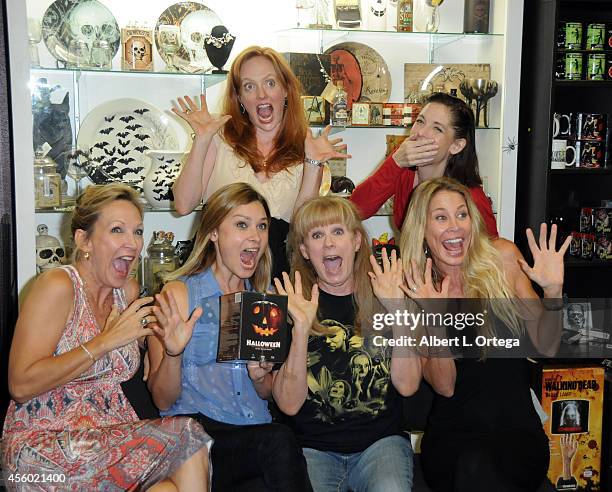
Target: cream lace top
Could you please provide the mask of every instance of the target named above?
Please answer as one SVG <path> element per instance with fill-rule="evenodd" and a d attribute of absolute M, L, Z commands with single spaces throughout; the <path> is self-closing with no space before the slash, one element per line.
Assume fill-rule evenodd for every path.
<path fill-rule="evenodd" d="M 295 202 L 300 189 L 303 171 L 303 163 L 289 168 L 283 171 L 273 174 L 267 182 L 260 182 L 251 166 L 235 153 L 232 148 L 218 135 L 214 139 L 217 149 L 215 165 L 203 198 L 204 203 L 216 191 L 223 186 L 236 182 L 244 182 L 249 184 L 266 199 L 272 216 L 290 222 Z"/>

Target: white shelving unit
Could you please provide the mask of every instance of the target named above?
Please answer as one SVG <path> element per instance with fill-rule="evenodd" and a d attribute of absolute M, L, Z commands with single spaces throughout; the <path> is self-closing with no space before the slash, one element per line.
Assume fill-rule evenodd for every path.
<path fill-rule="evenodd" d="M 323 31 L 295 28 L 298 19 L 294 1 L 262 0 L 247 2 L 240 0 L 206 0 L 205 4 L 214 10 L 237 38 L 232 57 L 249 45 L 256 44 L 274 47 L 277 51 L 320 52 L 339 42 L 355 41 L 369 45 L 381 54 L 389 67 L 392 79 L 391 101 L 403 101 L 404 63 L 490 63 L 491 78 L 500 82 L 499 94 L 490 101 L 491 128 L 477 130 L 477 145 L 487 192 L 492 196 L 501 236 L 513 238 L 516 180 L 516 151 L 502 151 L 503 146 L 517 138 L 523 0 L 491 0 L 491 35 L 465 35 L 461 33 L 463 22 L 463 2 L 445 2 L 441 8 L 440 32 L 435 34 L 337 30 Z M 75 134 L 88 112 L 105 101 L 128 97 L 138 98 L 167 112 L 176 96 L 206 92 L 210 107 L 218 109 L 225 83 L 210 75 L 121 72 L 119 53 L 114 59 L 112 72 L 77 71 L 48 68 L 30 70 L 28 58 L 27 17 L 40 18 L 52 0 L 7 0 L 7 12 L 9 39 L 16 196 L 18 268 L 18 283 L 20 291 L 35 274 L 35 237 L 37 224 L 46 223 L 51 234 L 65 236 L 68 213 L 43 213 L 34 211 L 32 129 L 29 83 L 34 78 L 46 77 L 50 83 L 59 84 L 71 93 L 71 118 Z M 347 164 L 347 174 L 356 184 L 373 172 L 384 157 L 386 133 L 402 134 L 407 130 L 400 128 L 348 128 L 341 133 L 353 157 Z M 134 18 L 154 26 L 160 13 L 174 2 L 170 0 L 135 0 L 128 2 L 117 0 L 101 0 L 114 14 L 121 28 Z M 146 242 L 155 229 L 173 230 L 178 240 L 190 237 L 197 214 L 179 218 L 170 211 L 145 213 Z M 374 217 L 365 222 L 367 229 L 374 237 L 391 230 L 389 217 Z M 55 62 L 42 42 L 38 47 L 43 67 L 55 67 Z M 154 63 L 158 71 L 165 65 L 155 51 Z M 300 22 L 306 22 L 302 11 Z M 361 0 L 365 7 L 369 0 Z"/>

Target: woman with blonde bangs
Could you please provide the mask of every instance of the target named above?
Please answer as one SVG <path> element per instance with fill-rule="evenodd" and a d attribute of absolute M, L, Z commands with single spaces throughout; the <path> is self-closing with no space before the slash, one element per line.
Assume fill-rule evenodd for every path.
<path fill-rule="evenodd" d="M 295 213 L 289 234 L 288 247 L 294 284 L 286 273 L 282 283 L 276 278 L 275 283 L 278 292 L 289 296 L 289 310 L 292 318 L 302 321 L 295 327 L 288 359 L 274 376 L 273 395 L 279 409 L 288 416 L 306 458 L 310 480 L 315 492 L 359 490 L 395 492 L 412 490 L 412 450 L 410 442 L 400 433 L 401 408 L 399 394 L 408 395 L 416 392 L 420 379 L 419 359 L 415 357 L 397 358 L 395 349 L 373 342 L 378 332 L 372 331 L 372 317 L 377 311 L 375 297 L 384 302 L 391 292 L 399 298 L 405 297 L 401 289 L 386 289 L 390 265 L 385 255 L 385 270 L 381 271 L 369 250 L 367 235 L 354 205 L 345 199 L 336 197 L 320 197 L 309 200 Z M 390 262 L 397 273 L 397 262 L 394 254 Z M 348 345 L 341 342 L 348 338 Z"/>
<path fill-rule="evenodd" d="M 272 423 L 266 400 L 271 397 L 272 377 L 268 366 L 216 362 L 219 331 L 219 296 L 246 290 L 266 291 L 269 287 L 271 258 L 268 246 L 269 209 L 264 198 L 246 183 L 234 183 L 221 188 L 211 196 L 202 216 L 193 251 L 185 264 L 171 276 L 160 294 L 156 295 L 157 304 L 153 309 L 160 327 L 153 337 L 149 337 L 150 371 L 148 382 L 154 401 L 164 415 L 189 415 L 202 424 L 214 440 L 211 456 L 213 467 L 212 489 L 220 491 L 231 490 L 310 490 L 304 459 L 292 433 L 286 426 Z"/>
<path fill-rule="evenodd" d="M 181 214 L 188 214 L 202 201 L 206 202 L 217 189 L 232 182 L 246 182 L 266 198 L 271 210 L 270 244 L 273 249 L 274 273 L 277 277 L 288 268 L 284 248 L 284 244 L 293 212 L 307 199 L 318 195 L 322 180 L 324 162 L 332 158 L 347 158 L 338 151 L 347 146 L 339 146 L 341 139 L 328 140 L 330 127 L 315 139 L 308 127 L 302 107 L 300 83 L 283 57 L 271 48 L 252 46 L 241 52 L 232 64 L 228 77 L 223 105 L 223 115 L 210 115 L 205 96 L 201 94 L 199 104 L 187 96 L 178 99 L 179 108 L 173 108 L 174 112 L 190 124 L 195 136 L 189 156 L 174 186 L 175 208 Z"/>
<path fill-rule="evenodd" d="M 560 313 L 563 282 L 563 256 L 569 245 L 569 239 L 556 251 L 556 225 L 552 226 L 548 241 L 546 224 L 541 224 L 539 244 L 529 228 L 526 233 L 535 265 L 530 267 L 512 242 L 502 239 L 490 240 L 483 226 L 483 222 L 467 188 L 451 178 L 437 178 L 423 183 L 415 190 L 402 231 L 400 248 L 406 280 L 405 293 L 425 309 L 443 309 L 434 303 L 442 301 L 447 308 L 467 312 L 466 303 L 473 307 L 475 298 L 480 308 L 489 310 L 486 323 L 475 325 L 445 336 L 473 342 L 477 336 L 519 339 L 524 352 L 554 353 L 560 338 Z M 489 491 L 492 487 L 506 491 L 536 490 L 545 479 L 549 460 L 548 442 L 533 404 L 530 391 L 530 372 L 526 359 L 499 358 L 504 349 L 476 349 L 464 344 L 456 350 L 436 350 L 421 359 L 423 376 L 437 392 L 421 448 L 421 459 L 426 480 L 434 491 Z M 544 291 L 544 300 L 540 301 L 530 282 L 538 284 Z M 469 298 L 469 303 L 443 300 Z"/>

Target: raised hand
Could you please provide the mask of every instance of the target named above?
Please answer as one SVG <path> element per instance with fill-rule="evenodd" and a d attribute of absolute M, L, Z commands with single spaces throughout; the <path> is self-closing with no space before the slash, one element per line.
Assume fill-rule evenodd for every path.
<path fill-rule="evenodd" d="M 192 335 L 195 324 L 202 314 L 203 311 L 201 307 L 196 308 L 188 319 L 184 319 L 181 314 L 172 292 L 168 290 L 154 296 L 158 305 L 152 307 L 157 319 L 158 326 L 153 326 L 153 332 L 162 342 L 165 348 L 166 353 L 175 356 L 183 352 Z"/>
<path fill-rule="evenodd" d="M 316 319 L 317 314 L 319 293 L 317 284 L 312 285 L 311 298 L 309 301 L 304 298 L 302 291 L 301 276 L 297 270 L 295 276 L 295 287 L 291 282 L 288 274 L 283 271 L 283 283 L 277 278 L 273 279 L 276 289 L 279 294 L 288 296 L 288 307 L 289 313 L 294 323 L 294 329 L 304 336 L 308 336 L 310 330 Z"/>
<path fill-rule="evenodd" d="M 219 130 L 231 117 L 230 115 L 219 116 L 209 114 L 205 95 L 201 93 L 200 98 L 200 106 L 188 96 L 184 96 L 184 98 L 178 97 L 177 100 L 180 110 L 173 106 L 172 111 L 188 123 L 191 127 L 197 136 L 206 136 L 210 137 L 217 133 Z"/>
<path fill-rule="evenodd" d="M 402 263 L 397 260 L 397 254 L 395 249 L 391 253 L 391 258 L 388 257 L 386 249 L 382 249 L 382 268 L 377 262 L 374 255 L 370 255 L 370 261 L 373 271 L 367 273 L 370 277 L 373 290 L 376 297 L 385 305 L 385 300 L 394 299 L 403 299 L 405 296 L 401 286 L 404 282 Z"/>
<path fill-rule="evenodd" d="M 153 314 L 152 306 L 146 306 L 154 300 L 151 296 L 134 300 L 120 315 L 116 306 L 114 305 L 105 323 L 105 325 L 100 336 L 104 338 L 105 344 L 109 351 L 124 346 L 141 337 L 151 335 L 153 332 L 147 323 L 155 323 L 155 317 L 151 315 Z M 146 324 L 141 320 L 146 320 Z"/>
<path fill-rule="evenodd" d="M 423 165 L 431 164 L 439 149 L 438 145 L 433 140 L 413 135 L 404 140 L 393 155 L 393 158 L 400 167 L 417 167 Z"/>
<path fill-rule="evenodd" d="M 326 161 L 335 158 L 345 159 L 352 157 L 348 154 L 341 153 L 340 150 L 347 148 L 346 144 L 339 145 L 342 141 L 342 138 L 328 139 L 332 127 L 328 125 L 321 133 L 318 137 L 314 137 L 311 130 L 308 129 L 305 141 L 305 156 L 311 159 L 322 161 Z"/>
<path fill-rule="evenodd" d="M 448 277 L 444 277 L 439 291 L 435 287 L 432 276 L 432 262 L 431 258 L 427 258 L 424 278 L 419 272 L 415 261 L 411 260 L 410 268 L 405 274 L 407 286 L 403 285 L 400 286 L 404 293 L 413 299 L 440 299 L 449 297 L 449 289 L 450 281 Z"/>
<path fill-rule="evenodd" d="M 547 244 L 547 225 L 543 222 L 540 227 L 539 246 L 536 242 L 534 235 L 531 229 L 527 229 L 526 233 L 530 250 L 534 260 L 534 264 L 531 268 L 526 261 L 521 258 L 518 261 L 524 273 L 534 282 L 544 289 L 546 295 L 547 293 L 554 297 L 560 297 L 564 278 L 564 268 L 563 257 L 569 246 L 572 238 L 568 236 L 562 246 L 556 251 L 557 226 L 554 223 L 551 228 L 551 233 Z"/>

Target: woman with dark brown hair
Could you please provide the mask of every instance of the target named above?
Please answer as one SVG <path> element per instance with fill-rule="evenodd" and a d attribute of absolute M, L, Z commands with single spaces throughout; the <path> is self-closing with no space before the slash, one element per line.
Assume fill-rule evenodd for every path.
<path fill-rule="evenodd" d="M 204 95 L 200 95 L 200 105 L 188 96 L 177 99 L 181 110 L 174 108 L 174 112 L 190 124 L 195 134 L 193 145 L 187 161 L 173 188 L 176 210 L 181 214 L 188 214 L 202 201 L 206 202 L 211 194 L 223 186 L 235 182 L 246 182 L 266 198 L 273 218 L 270 230 L 270 244 L 273 248 L 273 274 L 278 277 L 283 270 L 289 270 L 283 248 L 292 214 L 305 200 L 319 194 L 322 178 L 324 162 L 332 158 L 346 158 L 345 154 L 339 153 L 341 139 L 328 140 L 329 129 L 325 129 L 319 137 L 313 138 L 302 110 L 300 84 L 283 57 L 271 48 L 252 46 L 240 53 L 233 63 L 228 77 L 222 115 L 210 115 Z"/>

